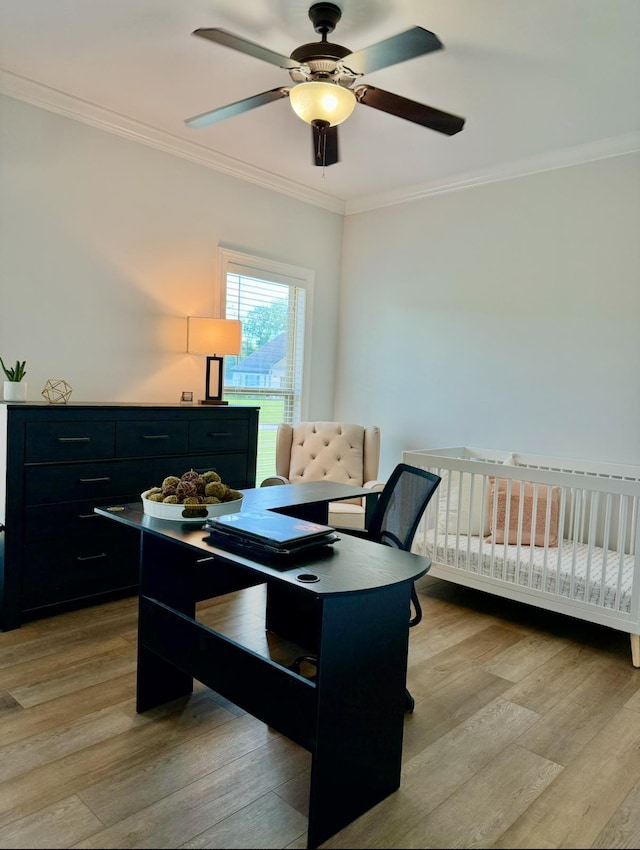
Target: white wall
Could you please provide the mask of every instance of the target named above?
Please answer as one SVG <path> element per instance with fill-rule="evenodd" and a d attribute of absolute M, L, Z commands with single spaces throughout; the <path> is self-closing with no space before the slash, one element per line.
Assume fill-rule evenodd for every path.
<path fill-rule="evenodd" d="M 313 314 L 310 417 L 332 418 L 337 329 L 336 324 L 343 217 L 193 163 L 4 96 L 0 102 L 0 354 L 7 363 L 27 360 L 29 400 L 42 401 L 41 392 L 47 378 L 65 378 L 73 388 L 71 401 L 178 402 L 181 390 L 192 390 L 198 399 L 204 390 L 204 358 L 186 354 L 186 315 L 213 315 L 217 244 L 315 270 Z"/>
<path fill-rule="evenodd" d="M 340 320 L 339 372 L 335 417 L 378 424 L 382 434 L 382 474 L 390 472 L 404 449 L 464 445 L 640 464 L 640 156 L 634 154 L 473 188 L 348 217 L 345 224 Z"/>
<path fill-rule="evenodd" d="M 461 444 L 640 464 L 640 155 L 630 155 L 437 196 L 345 218 L 337 215 L 7 97 L 0 99 L 0 355 L 7 361 L 27 359 L 30 400 L 38 400 L 47 377 L 65 378 L 73 387 L 72 401 L 176 402 L 182 389 L 199 395 L 205 380 L 203 359 L 184 353 L 184 316 L 211 313 L 214 303 L 215 250 L 218 244 L 316 270 L 310 418 L 339 418 L 382 426 L 382 474 L 389 472 L 405 449 Z M 339 364 L 334 407 L 335 362 Z"/>

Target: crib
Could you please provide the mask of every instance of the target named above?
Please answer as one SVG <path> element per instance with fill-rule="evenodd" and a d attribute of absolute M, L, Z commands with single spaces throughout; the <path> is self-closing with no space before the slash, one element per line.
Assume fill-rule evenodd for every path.
<path fill-rule="evenodd" d="M 640 544 L 640 467 L 466 447 L 403 451 L 402 462 L 437 473 L 443 480 L 422 519 L 413 544 L 413 552 L 432 558 L 430 575 L 532 605 L 624 631 L 630 634 L 632 663 L 640 668 L 640 560 L 637 555 Z"/>

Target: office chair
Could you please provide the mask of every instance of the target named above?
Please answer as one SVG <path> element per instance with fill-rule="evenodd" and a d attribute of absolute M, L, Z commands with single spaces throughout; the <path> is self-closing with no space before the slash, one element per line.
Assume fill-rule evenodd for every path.
<path fill-rule="evenodd" d="M 363 530 L 351 529 L 340 529 L 345 533 L 406 551 L 410 551 L 419 522 L 429 502 L 440 483 L 441 477 L 422 469 L 401 463 L 396 466 L 380 494 L 368 528 Z M 409 617 L 409 627 L 417 625 L 422 620 L 422 609 L 414 584 L 410 595 L 415 615 Z M 290 669 L 300 672 L 300 664 L 304 662 L 316 664 L 316 657 L 307 655 L 298 657 Z M 415 702 L 409 691 L 405 688 L 405 711 L 413 712 Z"/>

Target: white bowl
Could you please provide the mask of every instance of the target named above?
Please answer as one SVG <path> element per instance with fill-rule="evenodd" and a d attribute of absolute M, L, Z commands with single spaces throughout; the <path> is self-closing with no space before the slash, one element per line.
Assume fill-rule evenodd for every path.
<path fill-rule="evenodd" d="M 141 493 L 144 513 L 160 519 L 184 522 L 198 522 L 202 523 L 209 517 L 218 516 L 237 512 L 241 510 L 242 498 L 236 500 L 214 504 L 204 504 L 196 506 L 158 502 L 150 500 L 146 497 L 150 490 Z M 197 517 L 189 516 L 184 516 L 185 511 L 193 510 L 193 508 L 202 509 L 202 515 Z"/>

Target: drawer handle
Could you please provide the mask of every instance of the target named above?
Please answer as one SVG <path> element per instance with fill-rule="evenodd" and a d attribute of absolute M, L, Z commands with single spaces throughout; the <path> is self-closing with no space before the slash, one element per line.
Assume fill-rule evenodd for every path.
<path fill-rule="evenodd" d="M 104 558 L 108 555 L 103 552 L 98 554 L 86 556 L 77 556 L 77 561 L 81 562 L 86 561 Z"/>
<path fill-rule="evenodd" d="M 233 436 L 233 432 L 208 432 L 207 436 L 214 437 L 229 437 Z"/>
<path fill-rule="evenodd" d="M 83 484 L 90 483 L 103 482 L 107 482 L 111 480 L 110 477 L 96 477 L 94 478 L 79 478 L 79 482 Z"/>
<path fill-rule="evenodd" d="M 82 520 L 89 519 L 98 519 L 100 518 L 98 514 L 92 513 L 90 514 L 82 514 L 78 515 L 78 519 Z"/>
<path fill-rule="evenodd" d="M 196 563 L 199 564 L 213 561 L 216 559 L 212 556 L 208 556 L 210 557 L 199 558 L 201 559 L 196 559 Z"/>
<path fill-rule="evenodd" d="M 165 434 L 161 435 L 141 435 L 142 439 L 145 440 L 162 440 L 169 439 L 169 435 Z"/>
<path fill-rule="evenodd" d="M 84 437 L 57 437 L 58 442 L 62 443 L 85 442 L 90 442 L 91 438 L 86 436 Z"/>

